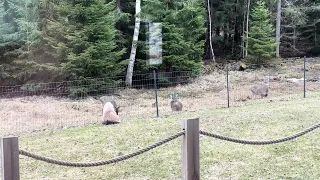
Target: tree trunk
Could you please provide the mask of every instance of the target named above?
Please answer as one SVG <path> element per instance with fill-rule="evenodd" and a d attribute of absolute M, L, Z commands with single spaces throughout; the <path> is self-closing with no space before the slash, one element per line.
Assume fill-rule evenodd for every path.
<path fill-rule="evenodd" d="M 138 39 L 140 27 L 140 18 L 141 4 L 141 0 L 136 0 L 136 11 L 135 16 L 136 14 L 135 21 L 135 25 L 133 37 L 132 45 L 129 62 L 128 65 L 126 78 L 126 82 L 125 82 L 127 86 L 131 87 L 132 85 L 132 79 L 134 66 L 136 54 L 137 45 L 138 43 Z"/>
<path fill-rule="evenodd" d="M 246 16 L 245 11 L 246 7 L 245 9 L 246 2 L 244 0 L 243 9 L 243 14 L 242 29 L 242 37 L 241 46 L 242 50 L 241 53 L 242 51 L 241 56 L 243 58 L 245 58 L 245 22 Z"/>
<path fill-rule="evenodd" d="M 293 29 L 293 48 L 296 49 L 296 27 L 294 24 Z"/>
<path fill-rule="evenodd" d="M 314 46 L 317 46 L 317 23 L 315 22 L 314 25 L 314 29 L 315 27 L 314 31 L 315 33 L 314 38 L 314 42 L 315 42 Z M 317 21 L 316 19 L 313 21 Z"/>
<path fill-rule="evenodd" d="M 211 8 L 209 0 L 207 0 L 208 12 L 209 29 L 209 34 L 210 48 L 212 57 L 212 61 L 215 62 L 215 57 L 213 49 L 212 40 L 212 29 L 211 14 Z"/>
<path fill-rule="evenodd" d="M 249 38 L 248 40 L 249 36 L 249 21 L 250 7 L 250 0 L 248 0 L 247 3 L 247 12 L 246 27 L 246 46 L 245 53 L 245 57 L 247 57 L 248 53 L 248 44 L 249 44 L 248 42 Z"/>
<path fill-rule="evenodd" d="M 116 0 L 116 8 L 118 13 L 121 13 L 121 4 L 120 0 Z"/>
<path fill-rule="evenodd" d="M 235 44 L 239 43 L 238 42 L 238 21 L 237 23 L 238 19 L 237 18 L 238 10 L 236 5 L 234 10 L 236 15 L 235 14 L 234 21 L 234 33 L 232 39 L 232 55 L 236 55 L 237 53 L 237 51 L 235 51 Z M 234 3 L 238 4 L 239 2 L 239 0 L 235 0 L 237 1 Z"/>
<path fill-rule="evenodd" d="M 280 57 L 280 37 L 281 31 L 280 33 L 281 19 L 281 0 L 278 0 L 277 5 L 277 10 L 276 25 L 276 44 L 277 42 L 276 51 L 276 56 L 277 58 Z"/>

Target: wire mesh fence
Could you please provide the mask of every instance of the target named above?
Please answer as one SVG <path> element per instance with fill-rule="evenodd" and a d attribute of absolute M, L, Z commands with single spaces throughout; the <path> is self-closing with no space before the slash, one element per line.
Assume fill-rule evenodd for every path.
<path fill-rule="evenodd" d="M 320 79 L 320 63 L 317 61 L 308 60 L 305 70 L 302 62 L 304 61 L 300 61 L 281 63 L 274 67 L 266 68 L 262 68 L 258 70 L 247 69 L 243 71 L 235 71 L 228 68 L 205 75 L 195 77 L 192 71 L 166 72 L 156 72 L 157 105 L 155 98 L 154 73 L 140 74 L 133 76 L 133 87 L 128 89 L 125 85 L 125 77 L 118 77 L 114 80 L 102 78 L 88 79 L 73 81 L 46 83 L 38 83 L 15 86 L 6 86 L 0 87 L 1 104 L 0 109 L 2 116 L 0 124 L 0 135 L 17 134 L 28 132 L 41 131 L 54 128 L 64 128 L 76 126 L 84 126 L 90 124 L 101 123 L 102 119 L 102 107 L 99 97 L 107 95 L 111 95 L 120 107 L 119 115 L 122 122 L 145 118 L 153 118 L 157 116 L 157 107 L 160 117 L 165 117 L 173 114 L 186 112 L 225 107 L 231 106 L 239 106 L 260 103 L 269 103 L 275 101 L 281 101 L 299 98 L 303 98 L 304 90 L 304 82 L 306 82 L 306 96 L 309 97 L 315 96 L 320 88 L 319 77 Z M 172 112 L 170 105 L 171 100 L 170 95 L 176 92 L 183 105 L 182 112 Z M 254 93 L 252 89 L 261 87 L 266 79 L 268 79 L 267 87 L 268 91 L 267 96 L 262 96 L 261 93 Z M 306 73 L 306 79 L 304 79 L 304 69 Z"/>

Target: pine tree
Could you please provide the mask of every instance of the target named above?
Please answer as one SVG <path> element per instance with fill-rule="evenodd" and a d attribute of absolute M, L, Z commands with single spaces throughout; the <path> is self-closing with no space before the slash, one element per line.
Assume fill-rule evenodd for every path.
<path fill-rule="evenodd" d="M 256 4 L 255 8 L 253 10 L 251 15 L 252 19 L 251 28 L 249 32 L 249 45 L 248 49 L 250 58 L 253 63 L 256 63 L 260 65 L 264 63 L 267 63 L 267 60 L 270 60 L 274 55 L 275 57 L 276 49 L 275 37 L 273 36 L 274 28 L 271 22 L 270 21 L 270 13 L 266 6 L 264 2 L 260 0 Z"/>
<path fill-rule="evenodd" d="M 5 49 L 0 53 L 2 68 L 1 74 L 6 76 L 0 76 L 1 79 L 9 79 L 13 82 L 16 81 L 21 83 L 27 81 L 43 68 L 39 66 L 39 64 L 33 61 L 29 56 L 31 52 L 31 48 L 39 44 L 40 31 L 38 26 L 39 18 L 38 13 L 37 0 L 6 0 L 0 3 L 3 5 L 0 9 L 0 13 L 3 18 L 0 23 L 0 49 Z"/>
<path fill-rule="evenodd" d="M 309 42 L 309 44 L 310 44 L 306 55 L 309 56 L 319 56 L 320 54 L 320 0 L 314 0 L 309 2 L 310 4 L 308 8 L 306 8 L 305 12 L 308 18 L 306 26 L 302 28 L 302 37 L 306 38 Z"/>
<path fill-rule="evenodd" d="M 40 19 L 39 26 L 41 31 L 41 35 L 40 39 L 41 43 L 41 47 L 38 47 L 38 50 L 40 50 L 42 55 L 41 59 L 46 59 L 46 62 L 54 63 L 57 66 L 66 62 L 68 53 L 67 43 L 68 41 L 67 36 L 68 32 L 67 31 L 69 24 L 67 18 L 68 12 L 64 13 L 65 8 L 63 6 L 65 1 L 47 0 L 39 0 L 38 8 L 39 6 L 39 15 Z"/>
<path fill-rule="evenodd" d="M 201 38 L 205 32 L 204 24 L 205 22 L 205 13 L 204 2 L 199 0 L 192 0 L 186 1 L 180 0 L 172 1 L 150 0 L 145 0 L 143 10 L 145 18 L 154 22 L 162 22 L 163 50 L 163 63 L 161 66 L 161 70 L 169 71 L 180 70 L 192 70 L 199 71 L 202 64 L 204 42 Z"/>
<path fill-rule="evenodd" d="M 0 7 L 0 18 L 1 16 L 0 23 L 0 46 L 4 46 L 8 44 L 17 43 L 19 40 L 19 38 L 17 34 L 18 30 L 18 26 L 14 19 L 16 19 L 18 15 L 14 6 L 16 6 L 15 1 L 5 0 L 1 2 Z"/>
<path fill-rule="evenodd" d="M 15 19 L 15 21 L 19 27 L 18 30 L 18 35 L 20 38 L 20 40 L 24 46 L 20 49 L 20 58 L 24 57 L 28 57 L 32 53 L 32 49 L 35 48 L 40 45 L 40 39 L 41 33 L 39 27 L 40 18 L 39 17 L 38 0 L 23 0 L 25 1 L 21 1 L 16 5 L 14 7 L 19 17 Z"/>
<path fill-rule="evenodd" d="M 1 33 L 0 38 L 0 45 L 3 45 L 7 43 L 19 43 L 30 46 L 35 43 L 36 43 L 40 34 L 38 25 L 39 23 L 38 8 L 37 4 L 39 0 L 6 0 L 1 3 L 2 7 L 0 9 L 0 15 L 4 18 L 0 20 L 0 29 Z"/>
<path fill-rule="evenodd" d="M 66 13 L 68 13 L 69 28 L 68 31 L 69 33 L 67 38 L 68 42 L 69 54 L 67 58 L 67 69 L 69 74 L 69 78 L 76 79 L 80 77 L 102 77 L 111 78 L 120 74 L 123 70 L 122 65 L 119 63 L 120 59 L 124 52 L 123 49 L 119 51 L 116 42 L 117 31 L 115 26 L 116 24 L 116 14 L 114 1 L 107 3 L 103 0 L 95 0 L 91 1 L 80 1 L 75 4 L 64 4 Z"/>

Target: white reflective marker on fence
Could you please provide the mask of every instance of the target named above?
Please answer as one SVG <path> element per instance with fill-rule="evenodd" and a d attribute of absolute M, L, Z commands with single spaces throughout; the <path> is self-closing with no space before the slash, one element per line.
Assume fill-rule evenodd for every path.
<path fill-rule="evenodd" d="M 149 22 L 148 25 L 148 29 L 149 35 L 148 39 L 149 53 L 149 65 L 157 65 L 162 64 L 162 25 L 161 23 Z"/>

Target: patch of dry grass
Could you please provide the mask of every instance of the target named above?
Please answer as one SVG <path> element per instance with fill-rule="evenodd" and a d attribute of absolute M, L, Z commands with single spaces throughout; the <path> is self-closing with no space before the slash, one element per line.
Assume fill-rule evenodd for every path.
<path fill-rule="evenodd" d="M 320 93 L 311 98 L 301 98 L 288 101 L 277 101 L 270 103 L 253 104 L 240 107 L 223 108 L 211 110 L 202 110 L 178 114 L 174 117 L 155 119 L 139 119 L 135 121 L 129 121 L 112 126 L 97 125 L 56 131 L 50 131 L 38 134 L 24 136 L 20 137 L 20 148 L 42 155 L 63 160 L 82 161 L 88 161 L 106 159 L 137 150 L 166 137 L 180 131 L 179 119 L 190 117 L 200 117 L 200 129 L 228 136 L 249 139 L 273 139 L 287 136 L 300 131 L 314 124 L 319 123 L 320 111 L 318 111 L 320 103 Z M 316 179 L 320 178 L 319 130 L 292 141 L 274 145 L 262 146 L 243 145 L 200 136 L 200 169 L 201 179 Z M 59 180 L 78 179 L 181 179 L 181 139 L 179 138 L 160 147 L 128 160 L 114 164 L 100 167 L 80 168 L 63 167 L 45 163 L 21 156 L 21 178 L 37 180 L 44 179 L 55 179 Z"/>
<path fill-rule="evenodd" d="M 91 124 L 100 120 L 101 109 L 99 109 L 101 105 L 97 103 L 93 100 L 89 99 L 81 101 L 73 101 L 66 99 L 58 99 L 50 97 L 27 97 L 25 98 L 1 99 L 0 109 L 2 116 L 0 120 L 1 128 L 1 134 L 15 132 L 31 132 L 35 130 L 43 130 L 53 128 L 58 128 L 82 125 Z M 76 119 L 78 121 L 73 121 Z"/>
<path fill-rule="evenodd" d="M 11 134 L 17 134 L 54 129 L 66 128 L 76 126 L 84 126 L 90 124 L 101 123 L 102 108 L 99 100 L 89 98 L 77 101 L 62 98 L 42 97 L 26 97 L 24 98 L 0 99 L 0 113 L 2 117 L 0 120 L 0 135 Z M 303 92 L 303 83 L 296 83 L 288 82 L 287 78 L 297 77 L 293 74 L 303 75 L 303 63 L 301 60 L 297 62 L 289 62 L 281 66 L 271 69 L 261 69 L 258 71 L 243 71 L 245 72 L 233 71 L 230 72 L 230 106 L 241 106 L 249 104 L 254 104 L 301 97 Z M 169 88 L 160 88 L 158 94 L 159 110 L 160 116 L 165 117 L 171 114 L 169 94 L 175 91 L 179 93 L 183 106 L 183 113 L 228 106 L 227 105 L 226 75 L 224 71 L 219 71 L 211 74 L 197 78 L 190 84 Z M 155 117 L 156 115 L 156 109 L 151 105 L 155 102 L 154 97 L 154 90 L 138 89 L 124 89 L 119 92 L 122 96 L 116 97 L 116 102 L 121 106 L 120 111 L 120 116 L 123 123 L 137 119 Z M 254 85 L 258 84 L 263 80 L 264 76 L 271 76 L 269 87 L 270 89 L 268 98 L 261 99 L 252 95 L 250 88 Z M 307 79 L 320 80 L 320 74 L 317 68 L 319 64 L 318 61 L 309 60 L 307 68 Z M 307 96 L 312 95 L 308 92 L 316 92 L 320 90 L 320 85 L 319 81 L 307 81 Z"/>
<path fill-rule="evenodd" d="M 318 109 L 320 104 L 319 81 L 307 81 L 307 98 L 303 100 L 303 84 L 288 82 L 286 78 L 300 77 L 302 63 L 289 63 L 276 69 L 261 69 L 260 71 L 230 72 L 230 101 L 232 108 L 217 108 L 226 106 L 227 101 L 226 80 L 224 72 L 218 72 L 198 78 L 192 83 L 171 88 L 160 88 L 159 93 L 159 107 L 161 118 L 152 120 L 156 113 L 152 105 L 154 98 L 153 90 L 138 90 L 126 89 L 120 92 L 121 96 L 116 98 L 117 103 L 121 106 L 120 115 L 123 123 L 112 126 L 104 126 L 100 125 L 102 109 L 99 100 L 91 98 L 77 101 L 48 97 L 32 97 L 5 99 L 0 99 L 0 135 L 9 134 L 18 134 L 44 130 L 46 131 L 20 136 L 20 143 L 21 148 L 43 155 L 59 159 L 78 161 L 85 161 L 107 159 L 118 155 L 137 150 L 180 130 L 178 119 L 192 117 L 200 117 L 200 123 L 201 129 L 234 137 L 253 139 L 264 139 L 277 138 L 289 135 L 319 122 L 320 113 Z M 282 144 L 266 146 L 254 146 L 235 144 L 201 136 L 201 179 L 316 179 L 320 177 L 319 170 L 320 166 L 319 145 L 319 130 L 296 140 Z M 57 166 L 37 161 L 24 157 L 20 157 L 21 167 L 21 179 L 133 179 L 181 179 L 181 168 L 180 164 L 181 142 L 179 138 L 169 143 L 135 158 L 111 165 L 91 168 L 73 168 Z M 276 78 L 270 81 L 270 93 L 268 98 L 253 97 L 250 91 L 250 87 L 262 81 L 263 77 L 268 75 Z M 169 104 L 169 94 L 174 91 L 178 92 L 184 105 L 184 111 L 180 113 L 172 113 Z M 309 61 L 307 75 L 308 79 L 319 80 L 318 61 Z M 85 126 L 57 131 L 53 130 L 73 126 Z"/>

